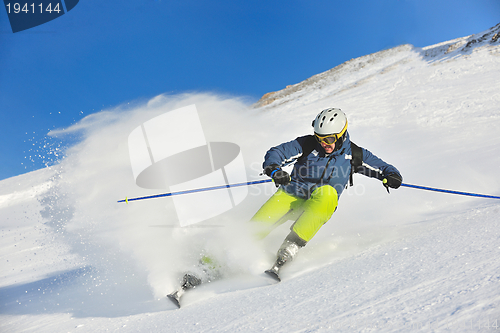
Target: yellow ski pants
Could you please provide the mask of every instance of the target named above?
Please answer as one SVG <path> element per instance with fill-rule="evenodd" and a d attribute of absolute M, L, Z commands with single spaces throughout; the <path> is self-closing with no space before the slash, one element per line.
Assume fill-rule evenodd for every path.
<path fill-rule="evenodd" d="M 325 223 L 330 219 L 336 208 L 338 203 L 338 195 L 336 190 L 330 185 L 326 185 L 317 188 L 313 191 L 309 199 L 305 199 L 291 195 L 280 189 L 256 212 L 251 221 L 259 225 L 257 236 L 260 238 L 264 238 L 276 227 L 289 220 L 295 221 L 291 229 L 297 235 L 306 242 L 310 241 L 320 228 Z"/>

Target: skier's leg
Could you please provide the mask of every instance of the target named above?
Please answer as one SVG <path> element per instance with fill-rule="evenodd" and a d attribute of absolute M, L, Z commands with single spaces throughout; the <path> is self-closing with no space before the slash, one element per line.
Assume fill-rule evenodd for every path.
<path fill-rule="evenodd" d="M 255 235 L 256 233 L 257 238 L 261 239 L 267 236 L 272 230 L 288 220 L 293 218 L 302 212 L 302 206 L 306 200 L 287 193 L 280 188 L 255 214 L 250 221 L 256 228 Z"/>
<path fill-rule="evenodd" d="M 284 241 L 277 253 L 277 258 L 275 263 L 271 270 L 278 276 L 279 269 L 286 263 L 292 261 L 295 257 L 300 249 L 310 241 L 324 223 L 328 221 L 337 207 L 338 197 L 336 190 L 332 187 L 327 185 L 318 188 L 314 190 L 311 196 L 302 206 L 303 212 L 294 224 L 291 231 Z"/>
<path fill-rule="evenodd" d="M 277 262 L 276 262 L 279 267 L 283 266 L 287 262 L 292 261 L 295 257 L 300 249 L 308 243 L 302 239 L 292 230 L 286 238 L 280 247 L 277 253 Z"/>
<path fill-rule="evenodd" d="M 279 272 L 282 266 L 286 263 L 293 260 L 296 255 L 301 247 L 305 246 L 306 242 L 299 237 L 292 230 L 286 238 L 280 247 L 277 253 L 276 260 L 274 264 L 270 269 L 265 271 L 269 275 L 280 282 Z"/>
<path fill-rule="evenodd" d="M 181 282 L 182 286 L 186 285 L 187 289 L 193 288 L 201 284 L 203 284 L 218 280 L 223 277 L 222 270 L 223 268 L 215 258 L 216 257 L 206 254 L 202 253 L 198 263 L 185 272 Z"/>
<path fill-rule="evenodd" d="M 338 195 L 336 190 L 332 186 L 326 185 L 315 189 L 308 200 L 304 203 L 303 207 L 304 211 L 294 224 L 292 227 L 292 231 L 302 240 L 306 243 L 310 241 L 317 232 L 331 217 L 337 207 L 338 201 Z"/>
<path fill-rule="evenodd" d="M 199 261 L 199 266 L 203 272 L 202 279 L 202 283 L 205 283 L 213 281 L 218 280 L 222 277 L 222 267 L 215 257 L 207 255 L 208 254 L 203 254 Z"/>

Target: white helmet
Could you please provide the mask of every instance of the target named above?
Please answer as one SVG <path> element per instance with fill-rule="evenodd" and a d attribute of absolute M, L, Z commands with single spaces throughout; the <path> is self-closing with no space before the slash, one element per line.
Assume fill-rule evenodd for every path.
<path fill-rule="evenodd" d="M 338 108 L 330 108 L 322 111 L 317 115 L 312 124 L 314 128 L 314 131 L 316 134 L 324 136 L 332 134 L 337 134 L 339 138 L 343 136 L 347 129 L 347 118 L 345 114 Z"/>

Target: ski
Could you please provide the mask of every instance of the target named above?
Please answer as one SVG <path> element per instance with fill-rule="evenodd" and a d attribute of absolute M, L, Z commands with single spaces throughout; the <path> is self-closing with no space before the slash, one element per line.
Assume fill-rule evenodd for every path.
<path fill-rule="evenodd" d="M 181 288 L 172 293 L 167 295 L 167 298 L 171 301 L 179 308 L 181 307 L 180 303 L 180 299 L 183 294 L 184 294 L 185 290 L 181 287 Z"/>
<path fill-rule="evenodd" d="M 270 269 L 271 270 L 266 270 L 265 272 L 268 276 L 272 278 L 278 282 L 281 282 L 281 278 L 279 277 L 278 273 Z"/>
<path fill-rule="evenodd" d="M 275 280 L 279 282 L 281 282 L 281 277 L 280 279 L 279 273 L 280 265 L 279 267 L 276 263 L 273 267 L 265 271 L 266 274 Z"/>

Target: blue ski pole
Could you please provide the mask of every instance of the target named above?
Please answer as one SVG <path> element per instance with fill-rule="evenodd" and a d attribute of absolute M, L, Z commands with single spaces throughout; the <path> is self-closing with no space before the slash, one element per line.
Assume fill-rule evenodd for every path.
<path fill-rule="evenodd" d="M 460 195 L 487 198 L 500 199 L 500 197 L 496 196 L 480 194 L 465 192 L 456 191 L 443 189 L 434 188 L 408 184 L 402 183 L 401 186 L 412 188 L 425 190 L 432 191 L 447 193 Z"/>
<path fill-rule="evenodd" d="M 245 186 L 253 185 L 272 182 L 272 179 L 268 179 L 264 180 L 254 181 L 248 182 L 236 183 L 196 189 L 174 192 L 165 193 L 153 195 L 131 198 L 126 198 L 122 200 L 117 201 L 118 203 L 143 200 L 163 197 L 167 197 L 186 194 L 209 191 L 227 188 L 231 188 Z M 500 199 L 500 196 L 496 196 L 464 192 L 435 188 L 403 183 L 400 185 L 404 187 L 426 190 L 445 193 L 476 197 L 487 198 Z"/>
<path fill-rule="evenodd" d="M 227 188 L 231 188 L 245 186 L 259 184 L 272 182 L 272 179 L 263 180 L 247 182 L 238 183 L 222 185 L 210 187 L 174 192 L 160 194 L 147 196 L 131 198 L 126 198 L 123 200 L 119 200 L 118 203 L 134 201 L 149 199 L 164 197 L 168 197 L 178 195 L 194 193 L 222 189 Z"/>

